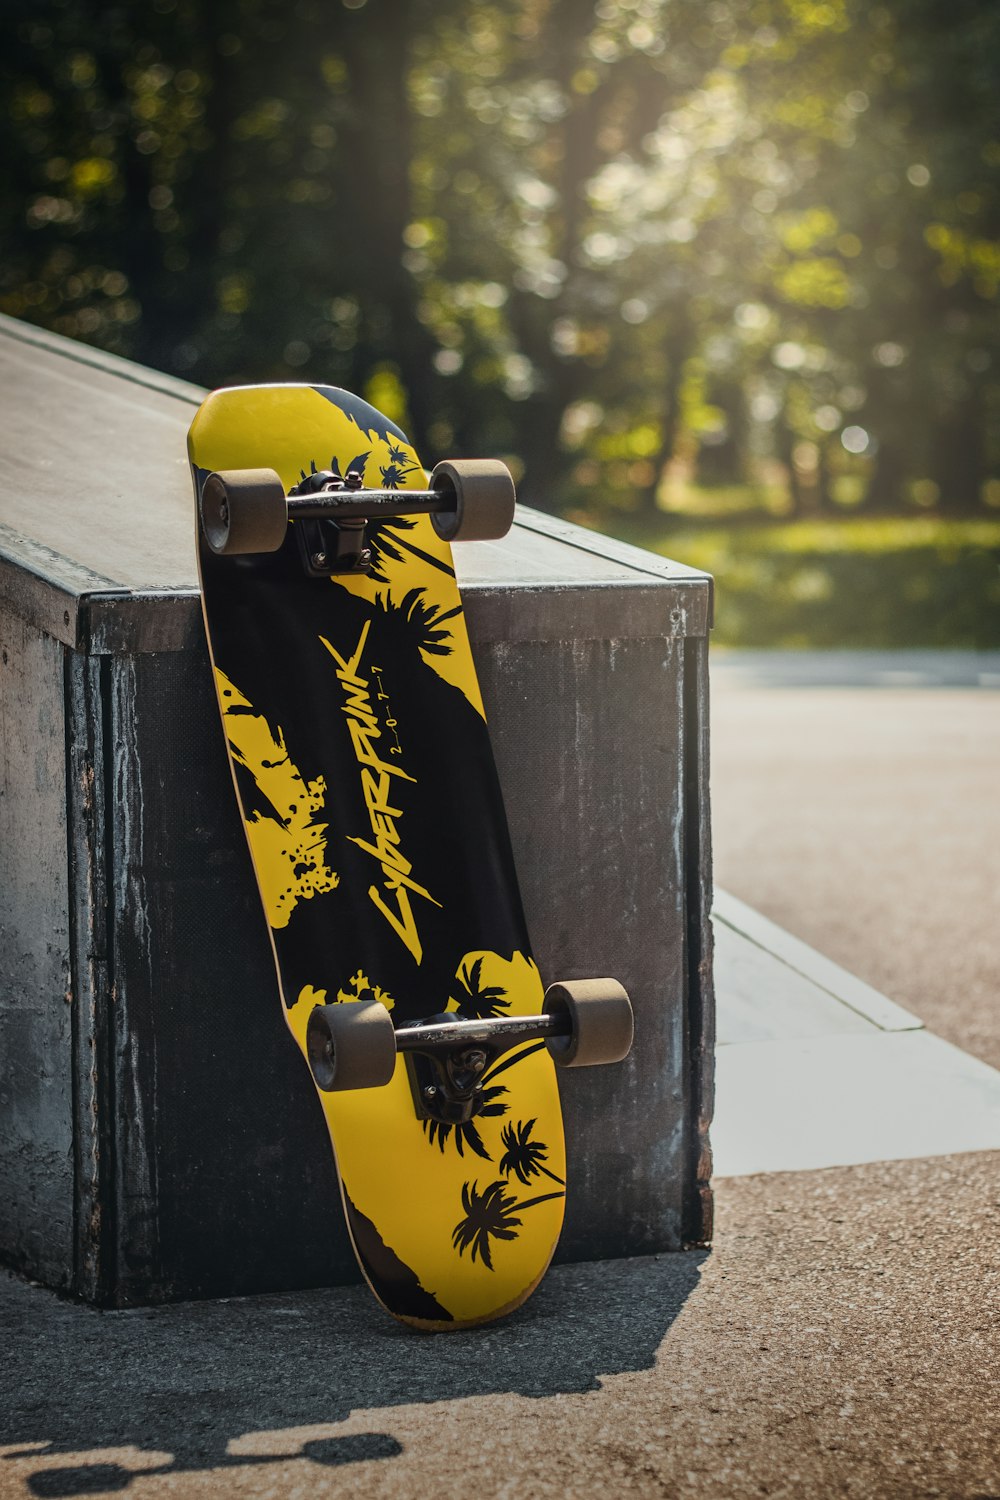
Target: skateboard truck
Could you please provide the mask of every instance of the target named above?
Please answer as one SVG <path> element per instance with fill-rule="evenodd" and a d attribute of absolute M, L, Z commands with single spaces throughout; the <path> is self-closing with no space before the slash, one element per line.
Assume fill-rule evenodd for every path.
<path fill-rule="evenodd" d="M 294 530 L 303 567 L 310 577 L 323 577 L 338 573 L 366 572 L 370 566 L 371 550 L 365 546 L 366 517 L 348 513 L 346 508 L 338 513 L 326 514 L 330 502 L 323 502 L 323 513 L 316 516 L 298 508 L 294 503 L 301 497 L 337 494 L 343 496 L 363 488 L 363 475 L 350 469 L 344 479 L 330 471 L 314 471 L 290 490 L 287 499 L 287 512 L 290 517 L 294 514 L 298 522 Z"/>
<path fill-rule="evenodd" d="M 509 531 L 514 516 L 515 490 L 509 470 L 498 459 L 442 461 L 432 470 L 429 489 L 364 488 L 362 473 L 352 469 L 344 477 L 331 471 L 313 471 L 286 493 L 279 475 L 268 468 L 210 472 L 201 486 L 199 506 L 203 536 L 210 550 L 221 557 L 276 552 L 284 545 L 290 521 L 306 574 L 315 578 L 370 571 L 373 550 L 367 545 L 366 524 L 413 515 L 429 515 L 439 536 L 447 542 L 498 539 Z"/>
<path fill-rule="evenodd" d="M 384 1086 L 392 1078 L 398 1054 L 406 1058 L 416 1115 L 449 1124 L 463 1124 L 480 1112 L 488 1072 L 500 1057 L 525 1043 L 542 1042 L 559 1066 L 584 1066 L 621 1061 L 632 1047 L 633 1011 L 625 989 L 611 978 L 557 983 L 546 990 L 541 1013 L 472 1019 L 450 1011 L 394 1028 L 388 1010 L 378 1001 L 361 1001 L 314 1007 L 307 1026 L 307 1054 L 315 1082 L 325 1092 Z"/>
<path fill-rule="evenodd" d="M 309 577 L 321 577 L 349 573 L 366 573 L 370 568 L 372 552 L 366 545 L 366 526 L 369 521 L 420 513 L 441 514 L 449 508 L 449 500 L 444 490 L 364 490 L 362 473 L 349 469 L 344 478 L 330 471 L 313 471 L 289 491 L 286 500 L 288 517 L 297 521 L 294 530 L 303 566 Z"/>
<path fill-rule="evenodd" d="M 457 1018 L 453 1013 L 445 1013 L 420 1022 L 405 1024 L 396 1031 L 396 1049 L 405 1055 L 417 1116 L 451 1124 L 466 1123 L 482 1107 L 483 1077 L 494 1062 L 523 1042 L 567 1036 L 572 1028 L 567 1016 L 545 1014 L 527 1017 L 498 1017 L 477 1022 Z"/>

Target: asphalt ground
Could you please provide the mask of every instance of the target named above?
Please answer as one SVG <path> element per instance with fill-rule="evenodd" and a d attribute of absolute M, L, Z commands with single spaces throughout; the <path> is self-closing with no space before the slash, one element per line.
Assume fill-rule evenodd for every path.
<path fill-rule="evenodd" d="M 1000 658 L 966 653 L 831 653 L 719 654 L 712 680 L 712 787 L 715 872 L 717 883 L 919 1016 L 938 1035 L 1000 1068 L 1000 671 Z"/>
<path fill-rule="evenodd" d="M 1000 1500 L 1000 1152 L 971 1154 L 719 1180 L 713 1251 L 554 1269 L 528 1304 L 504 1324 L 429 1338 L 395 1326 L 361 1288 L 103 1314 L 10 1277 L 0 1277 L 0 1497 L 127 1493 L 142 1500 L 168 1495 L 485 1497 L 628 1495 L 685 1497 L 947 1497 L 951 1500 Z M 715 835 L 720 883 L 922 1016 L 934 1029 L 995 1062 L 998 714 L 1000 698 L 984 686 L 939 688 L 757 684 L 715 677 Z"/>
<path fill-rule="evenodd" d="M 952 1497 L 971 1500 L 1000 1496 L 1000 1403 L 997 1398 L 1000 1237 L 1000 1153 L 746 1178 L 720 1184 L 718 1236 L 713 1251 L 554 1269 L 530 1303 L 502 1325 L 464 1333 L 420 1337 L 392 1324 L 362 1288 L 114 1313 L 94 1312 L 7 1277 L 0 1282 L 0 1497 L 127 1493 L 136 1500 L 170 1496 L 520 1497 L 618 1495 L 689 1497 Z"/>

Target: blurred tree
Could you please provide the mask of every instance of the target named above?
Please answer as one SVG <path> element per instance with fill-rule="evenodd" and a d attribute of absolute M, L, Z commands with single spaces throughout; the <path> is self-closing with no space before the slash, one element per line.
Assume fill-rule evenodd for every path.
<path fill-rule="evenodd" d="M 356 388 L 409 424 L 423 453 L 502 452 L 524 462 L 523 496 L 548 507 L 653 509 L 667 462 L 685 454 L 705 483 L 739 482 L 769 453 L 786 464 L 794 507 L 977 506 L 1000 461 L 1000 387 L 994 365 L 1000 270 L 1000 108 L 995 87 L 1000 10 L 971 0 L 899 0 L 893 8 L 834 0 L 341 0 L 8 0 L 10 44 L 0 58 L 6 108 L 0 121 L 0 308 L 201 382 L 312 377 Z"/>
<path fill-rule="evenodd" d="M 1000 11 L 965 0 L 945 11 L 931 0 L 905 0 L 894 7 L 793 3 L 774 6 L 776 73 L 753 78 L 744 64 L 750 113 L 763 124 L 777 174 L 787 182 L 790 164 L 810 163 L 790 193 L 777 188 L 753 205 L 769 214 L 771 267 L 755 293 L 770 316 L 772 337 L 758 343 L 748 375 L 769 390 L 786 432 L 778 445 L 814 444 L 826 487 L 836 487 L 852 455 L 862 456 L 866 474 L 865 503 L 869 509 L 894 509 L 909 498 L 961 510 L 981 505 L 984 482 L 1000 463 L 999 385 L 994 364 L 998 327 L 1000 108 L 995 83 L 1000 55 Z M 793 74 L 786 69 L 797 35 L 820 24 L 830 32 L 823 46 L 797 49 Z"/>

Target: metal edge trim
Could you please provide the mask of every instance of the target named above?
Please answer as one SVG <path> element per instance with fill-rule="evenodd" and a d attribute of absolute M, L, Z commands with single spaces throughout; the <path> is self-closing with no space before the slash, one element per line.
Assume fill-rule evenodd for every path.
<path fill-rule="evenodd" d="M 714 621 L 714 576 L 641 548 L 525 506 L 517 505 L 514 526 L 547 536 L 580 550 L 674 583 L 700 586 L 707 585 L 709 590 L 709 629 Z"/>

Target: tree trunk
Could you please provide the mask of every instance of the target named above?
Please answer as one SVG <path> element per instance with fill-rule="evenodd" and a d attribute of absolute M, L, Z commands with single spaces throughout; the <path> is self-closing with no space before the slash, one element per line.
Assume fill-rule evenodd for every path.
<path fill-rule="evenodd" d="M 694 346 L 694 328 L 685 318 L 674 328 L 672 337 L 665 340 L 666 374 L 663 384 L 659 422 L 661 435 L 659 448 L 653 460 L 654 474 L 651 483 L 640 491 L 640 510 L 643 515 L 653 518 L 658 512 L 658 492 L 665 468 L 674 455 L 680 419 L 680 391 L 685 364 Z"/>
<path fill-rule="evenodd" d="M 700 482 L 710 485 L 740 484 L 745 478 L 746 416 L 742 387 L 737 380 L 716 380 L 709 392 L 709 401 L 724 412 L 727 420 L 726 434 L 720 442 L 702 446 L 699 453 L 697 468 Z"/>
<path fill-rule="evenodd" d="M 419 452 L 429 450 L 429 429 L 441 409 L 441 382 L 431 362 L 438 346 L 416 313 L 417 297 L 412 277 L 403 264 L 404 232 L 413 215 L 410 174 L 414 147 L 414 123 L 409 100 L 409 80 L 415 24 L 415 0 L 402 0 L 393 7 L 390 24 L 376 6 L 348 12 L 341 23 L 354 105 L 353 120 L 342 132 L 343 146 L 359 189 L 352 203 L 352 219 L 343 226 L 355 243 L 354 266 L 368 341 L 355 354 L 362 377 L 382 362 L 395 364 L 401 372 L 411 418 L 409 435 Z"/>
<path fill-rule="evenodd" d="M 821 441 L 818 445 L 818 458 L 816 480 L 816 492 L 817 508 L 820 515 L 830 515 L 834 510 L 830 486 L 831 478 L 829 456 L 829 443 Z"/>
<path fill-rule="evenodd" d="M 519 498 L 526 504 L 550 513 L 556 513 L 560 508 L 570 470 L 577 460 L 576 455 L 567 454 L 560 443 L 560 426 L 566 403 L 558 397 L 541 395 L 513 405 L 516 448 L 526 467 L 519 488 Z"/>
<path fill-rule="evenodd" d="M 881 442 L 875 456 L 873 472 L 862 507 L 865 514 L 896 514 L 902 507 L 904 495 L 903 486 L 909 469 L 902 448 L 890 439 Z"/>
<path fill-rule="evenodd" d="M 984 448 L 984 417 L 979 389 L 974 389 L 965 401 L 951 413 L 941 425 L 936 435 L 933 476 L 940 489 L 939 505 L 942 512 L 957 515 L 973 513 L 983 507 L 982 490 L 987 475 Z"/>
<path fill-rule="evenodd" d="M 786 471 L 790 504 L 789 513 L 794 518 L 800 518 L 806 511 L 806 499 L 794 463 L 793 454 L 797 436 L 788 425 L 783 411 L 776 426 L 776 445 L 777 455 Z"/>

